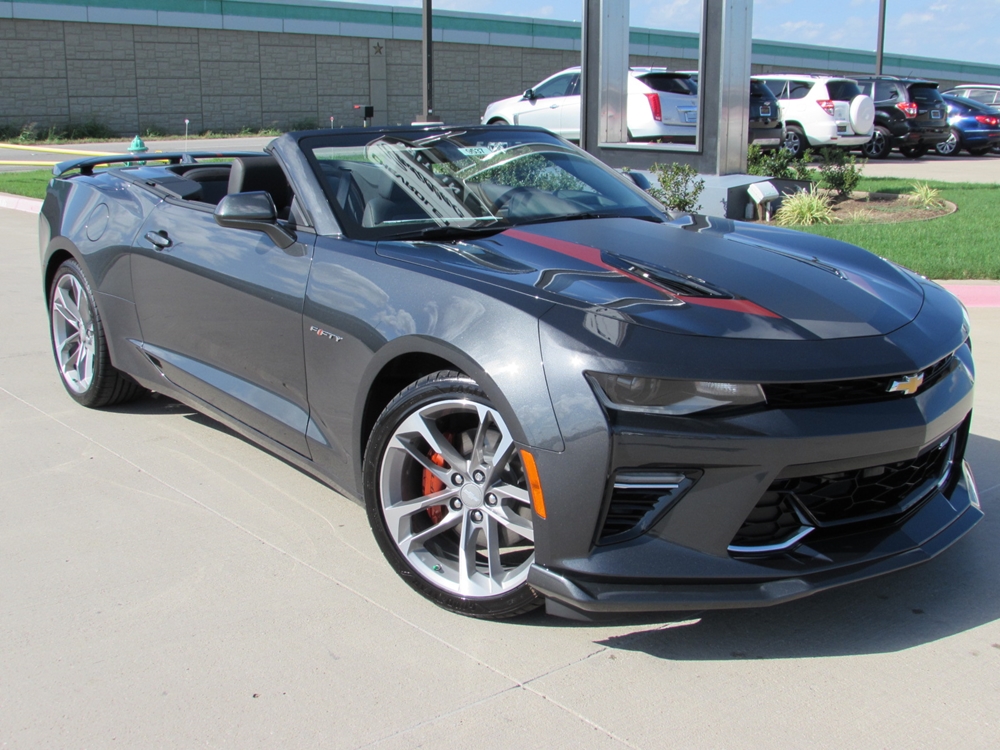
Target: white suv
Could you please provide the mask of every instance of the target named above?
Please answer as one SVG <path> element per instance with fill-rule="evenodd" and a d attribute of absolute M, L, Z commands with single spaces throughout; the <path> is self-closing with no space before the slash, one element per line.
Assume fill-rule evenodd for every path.
<path fill-rule="evenodd" d="M 874 129 L 875 108 L 872 99 L 863 93 L 855 81 L 847 78 L 793 74 L 762 74 L 756 77 L 763 80 L 779 100 L 786 132 L 784 147 L 797 157 L 809 146 L 833 146 L 853 148 L 863 145 L 871 139 Z"/>
<path fill-rule="evenodd" d="M 694 142 L 698 114 L 697 79 L 689 73 L 672 72 L 662 68 L 635 68 L 630 68 L 628 77 L 627 122 L 630 139 L 643 140 L 657 139 L 681 143 Z M 482 124 L 507 124 L 540 126 L 571 140 L 578 140 L 580 136 L 580 67 L 573 67 L 555 74 L 519 95 L 491 103 L 482 117 Z"/>

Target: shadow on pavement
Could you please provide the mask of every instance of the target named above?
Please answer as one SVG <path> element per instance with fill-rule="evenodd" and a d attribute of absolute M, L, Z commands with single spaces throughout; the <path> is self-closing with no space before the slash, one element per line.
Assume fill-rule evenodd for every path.
<path fill-rule="evenodd" d="M 770 659 L 853 655 L 895 652 L 942 639 L 1000 619 L 1000 546 L 996 542 L 1000 531 L 1000 442 L 974 435 L 970 439 L 967 457 L 975 472 L 986 517 L 974 530 L 937 558 L 919 566 L 782 605 L 758 609 L 709 611 L 682 627 L 660 626 L 597 642 L 612 648 L 639 651 L 664 659 L 684 661 L 701 660 Z"/>

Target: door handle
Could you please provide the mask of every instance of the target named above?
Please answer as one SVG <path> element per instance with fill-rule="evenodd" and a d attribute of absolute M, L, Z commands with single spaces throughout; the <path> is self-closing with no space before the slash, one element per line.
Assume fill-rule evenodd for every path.
<path fill-rule="evenodd" d="M 164 230 L 158 230 L 156 231 L 149 231 L 144 235 L 145 239 L 153 245 L 155 250 L 162 250 L 168 248 L 173 244 L 166 231 Z"/>

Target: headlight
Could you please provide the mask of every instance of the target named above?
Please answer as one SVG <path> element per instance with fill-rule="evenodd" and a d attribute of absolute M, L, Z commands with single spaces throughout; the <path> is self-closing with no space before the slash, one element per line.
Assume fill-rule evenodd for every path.
<path fill-rule="evenodd" d="M 669 415 L 684 415 L 722 407 L 745 407 L 766 402 L 761 386 L 756 384 L 697 381 L 686 381 L 589 372 L 587 376 L 595 387 L 595 391 L 604 404 L 611 408 L 627 411 Z"/>

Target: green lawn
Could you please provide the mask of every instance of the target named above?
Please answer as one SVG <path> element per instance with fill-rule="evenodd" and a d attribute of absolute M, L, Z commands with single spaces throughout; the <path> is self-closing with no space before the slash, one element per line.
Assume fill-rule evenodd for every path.
<path fill-rule="evenodd" d="M 0 172 L 0 192 L 42 199 L 45 195 L 46 188 L 52 176 L 51 169 L 46 169 L 18 172 Z"/>
<path fill-rule="evenodd" d="M 998 231 L 1000 216 L 1000 184 L 930 182 L 931 186 L 940 190 L 941 197 L 958 205 L 957 213 L 933 220 L 893 224 L 862 224 L 826 225 L 801 228 L 806 231 L 853 243 L 934 279 L 1000 279 L 1000 239 Z M 862 191 L 904 193 L 911 192 L 913 181 L 890 178 L 870 178 L 863 180 L 858 189 Z"/>

